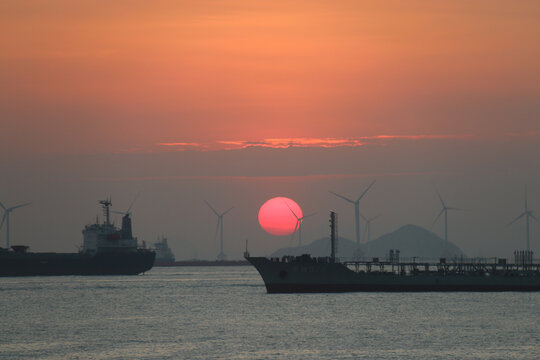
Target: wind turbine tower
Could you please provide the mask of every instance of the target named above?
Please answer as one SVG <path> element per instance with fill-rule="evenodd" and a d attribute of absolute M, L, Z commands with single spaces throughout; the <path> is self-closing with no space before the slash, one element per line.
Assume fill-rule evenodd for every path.
<path fill-rule="evenodd" d="M 444 213 L 444 238 L 447 243 L 448 241 L 448 225 L 447 218 L 448 210 L 459 210 L 461 209 L 446 206 L 441 196 L 437 190 L 437 194 L 440 200 L 442 207 L 441 211 L 435 219 L 432 225 L 432 227 L 433 227 L 441 215 Z"/>
<path fill-rule="evenodd" d="M 216 237 L 219 230 L 220 236 L 220 251 L 217 257 L 218 262 L 219 261 L 226 260 L 226 256 L 223 251 L 223 219 L 224 215 L 228 213 L 229 211 L 233 209 L 233 207 L 230 208 L 224 212 L 220 214 L 206 201 L 205 200 L 206 203 L 218 218 L 214 240 Z"/>
<path fill-rule="evenodd" d="M 32 203 L 25 203 L 14 206 L 7 208 L 0 202 L 0 206 L 4 209 L 4 214 L 0 223 L 0 231 L 5 221 L 6 223 L 6 248 L 9 249 L 10 247 L 10 215 L 13 210 L 24 206 L 30 205 Z"/>
<path fill-rule="evenodd" d="M 297 215 L 287 203 L 285 201 L 285 203 L 289 209 L 295 217 L 297 219 L 295 227 L 295 231 L 298 230 L 299 238 L 299 246 L 302 246 L 302 242 L 301 233 L 303 220 L 308 217 L 314 216 L 317 213 L 313 213 L 306 215 L 305 215 L 299 218 Z"/>
<path fill-rule="evenodd" d="M 514 223 L 523 217 L 525 217 L 526 223 L 525 221 L 526 227 L 526 246 L 528 251 L 530 251 L 530 232 L 529 227 L 530 223 L 529 218 L 531 218 L 537 222 L 540 222 L 533 214 L 532 210 L 528 210 L 527 199 L 527 186 L 525 186 L 524 195 L 524 212 L 521 214 L 511 222 L 508 224 L 510 225 Z"/>
<path fill-rule="evenodd" d="M 363 215 L 360 213 L 361 216 L 364 220 L 366 224 L 365 231 L 365 232 L 367 235 L 367 242 L 370 242 L 371 238 L 370 233 L 370 228 L 371 222 L 375 220 L 381 216 L 379 215 L 378 215 L 369 219 L 368 219 Z"/>
<path fill-rule="evenodd" d="M 355 200 L 350 199 L 343 196 L 334 192 L 330 191 L 330 193 L 354 205 L 355 213 L 355 227 L 356 241 L 358 246 L 360 243 L 360 219 L 359 202 L 374 184 L 376 180 L 374 180 L 359 197 Z"/>

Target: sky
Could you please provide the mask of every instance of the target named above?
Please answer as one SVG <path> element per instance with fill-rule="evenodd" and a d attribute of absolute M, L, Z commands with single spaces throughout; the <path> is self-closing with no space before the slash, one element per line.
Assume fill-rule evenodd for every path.
<path fill-rule="evenodd" d="M 411 222 L 429 229 L 440 208 L 436 188 L 448 204 L 464 209 L 449 215 L 449 238 L 471 256 L 510 256 L 511 251 L 524 246 L 523 224 L 505 225 L 523 211 L 523 187 L 528 184 L 530 208 L 540 210 L 540 25 L 540 6 L 537 1 L 198 1 L 0 1 L 0 201 L 8 205 L 29 201 L 33 204 L 12 214 L 13 240 L 41 251 L 73 251 L 82 241 L 80 230 L 98 214 L 97 200 L 111 195 L 115 209 L 126 208 L 140 192 L 133 211 L 134 233 L 149 242 L 165 234 L 178 258 L 214 258 L 218 251 L 214 238 L 215 218 L 204 199 L 221 211 L 236 206 L 225 218 L 225 251 L 232 258 L 240 258 L 247 237 L 253 254 L 264 255 L 292 242 L 290 238 L 266 235 L 257 222 L 258 208 L 272 196 L 287 196 L 297 201 L 305 213 L 318 212 L 303 226 L 303 242 L 327 236 L 327 212 L 332 208 L 340 213 L 340 235 L 354 239 L 352 208 L 327 192 L 334 191 L 349 197 L 358 196 L 371 181 L 378 180 L 360 207 L 368 215 L 383 214 L 372 225 L 372 238 Z M 533 250 L 540 251 L 540 225 L 531 225 Z M 442 235 L 442 223 L 438 222 L 431 230 Z"/>

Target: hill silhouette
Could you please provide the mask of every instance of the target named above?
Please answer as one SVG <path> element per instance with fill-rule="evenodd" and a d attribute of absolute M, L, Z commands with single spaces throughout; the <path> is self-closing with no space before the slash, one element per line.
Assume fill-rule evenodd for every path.
<path fill-rule="evenodd" d="M 451 242 L 446 243 L 446 241 L 434 233 L 419 226 L 409 224 L 401 227 L 394 231 L 383 235 L 367 243 L 360 243 L 359 252 L 355 242 L 345 238 L 339 238 L 337 257 L 350 258 L 357 256 L 364 257 L 379 257 L 384 259 L 387 256 L 390 249 L 399 249 L 401 258 L 410 258 L 414 256 L 424 258 L 436 258 L 443 257 L 450 258 L 466 256 L 461 249 Z M 282 248 L 269 255 L 275 257 L 280 257 L 284 255 L 293 255 L 310 254 L 317 257 L 322 256 L 329 256 L 330 252 L 330 241 L 328 237 L 322 238 L 300 247 L 292 247 Z"/>
<path fill-rule="evenodd" d="M 400 249 L 400 257 L 412 257 L 414 256 L 426 258 L 435 258 L 444 257 L 449 258 L 466 256 L 461 249 L 451 242 L 447 242 L 437 235 L 430 231 L 418 226 L 409 224 L 401 227 L 393 232 L 385 234 L 366 244 L 368 256 L 374 256 L 383 257 L 387 255 L 390 249 Z"/>

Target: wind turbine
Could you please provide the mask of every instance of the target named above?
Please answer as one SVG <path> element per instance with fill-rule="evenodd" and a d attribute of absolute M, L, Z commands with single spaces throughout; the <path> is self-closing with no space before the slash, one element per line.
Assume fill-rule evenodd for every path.
<path fill-rule="evenodd" d="M 356 240 L 358 246 L 360 243 L 360 218 L 359 203 L 360 201 L 373 185 L 375 183 L 375 179 L 360 196 L 355 200 L 350 199 L 343 196 L 334 192 L 330 191 L 330 193 L 354 205 L 355 211 L 355 224 Z"/>
<path fill-rule="evenodd" d="M 507 225 L 510 225 L 514 223 L 518 220 L 525 216 L 526 222 L 526 243 L 527 249 L 529 252 L 530 248 L 530 241 L 529 222 L 529 218 L 531 218 L 540 223 L 540 221 L 533 215 L 532 210 L 529 210 L 527 204 L 527 186 L 525 186 L 524 197 L 524 212 L 521 214 L 511 222 Z"/>
<path fill-rule="evenodd" d="M 442 198 L 439 192 L 437 190 L 437 194 L 440 200 L 442 207 L 441 211 L 440 212 L 433 222 L 432 227 L 433 227 L 441 215 L 444 213 L 444 219 L 445 223 L 444 228 L 444 238 L 447 243 L 448 241 L 448 235 L 447 216 L 448 210 L 460 210 L 459 208 L 449 207 L 447 207 Z"/>
<path fill-rule="evenodd" d="M 231 210 L 234 208 L 232 207 L 230 208 L 224 212 L 220 214 L 205 200 L 206 203 L 215 214 L 218 218 L 214 240 L 216 237 L 219 229 L 220 235 L 220 252 L 217 257 L 217 260 L 225 260 L 226 256 L 223 251 L 223 216 Z"/>
<path fill-rule="evenodd" d="M 368 219 L 362 215 L 360 212 L 360 215 L 364 220 L 366 224 L 365 231 L 364 233 L 366 234 L 367 232 L 367 242 L 369 243 L 371 239 L 370 234 L 370 226 L 371 222 L 375 220 L 381 216 L 380 214 L 376 216 L 369 219 Z"/>
<path fill-rule="evenodd" d="M 0 229 L 1 229 L 5 221 L 6 223 L 6 248 L 10 249 L 10 215 L 13 210 L 24 206 L 30 205 L 32 203 L 25 203 L 14 206 L 7 208 L 0 202 L 0 206 L 4 209 L 4 214 L 0 223 Z"/>
<path fill-rule="evenodd" d="M 303 245 L 302 244 L 301 232 L 303 220 L 308 217 L 314 216 L 317 213 L 313 213 L 306 215 L 305 215 L 299 218 L 297 215 L 287 203 L 285 201 L 285 203 L 289 209 L 295 217 L 297 219 L 295 227 L 295 231 L 298 230 L 299 238 L 299 246 Z"/>

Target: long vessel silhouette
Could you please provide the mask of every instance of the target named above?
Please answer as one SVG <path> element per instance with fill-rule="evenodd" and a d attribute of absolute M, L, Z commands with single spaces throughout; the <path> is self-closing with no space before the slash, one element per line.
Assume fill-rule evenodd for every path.
<path fill-rule="evenodd" d="M 125 213 L 122 219 L 122 228 L 117 228 L 110 221 L 110 200 L 104 200 L 99 202 L 103 208 L 105 219 L 102 225 L 97 222 L 86 226 L 83 230 L 83 244 L 79 253 L 33 253 L 28 251 L 28 246 L 19 245 L 6 249 L 0 248 L 0 276 L 28 276 L 51 275 L 136 275 L 150 270 L 154 264 L 155 252 L 147 249 L 137 247 L 137 240 L 132 234 L 130 212 Z"/>
<path fill-rule="evenodd" d="M 369 291 L 399 291 L 403 292 L 424 291 L 540 291 L 540 263 L 533 261 L 533 252 L 528 250 L 514 252 L 515 260 L 513 264 L 507 263 L 506 259 L 454 259 L 450 261 L 443 258 L 433 262 L 416 260 L 402 261 L 399 257 L 399 251 L 391 250 L 387 259 L 372 258 L 366 261 L 341 261 L 336 257 L 337 247 L 337 214 L 331 211 L 331 256 L 314 258 L 307 254 L 300 256 L 284 256 L 280 258 L 251 257 L 246 249 L 244 256 L 259 272 L 265 284 L 268 293 L 336 292 Z"/>

